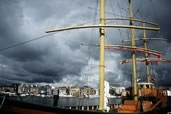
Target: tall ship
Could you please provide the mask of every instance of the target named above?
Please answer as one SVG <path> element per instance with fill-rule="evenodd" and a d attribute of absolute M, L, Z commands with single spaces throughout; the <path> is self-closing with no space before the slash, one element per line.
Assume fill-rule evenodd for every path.
<path fill-rule="evenodd" d="M 148 49 L 147 40 L 167 40 L 163 38 L 148 38 L 146 32 L 147 31 L 161 31 L 157 24 L 147 21 L 134 18 L 133 13 L 133 9 L 132 0 L 128 0 L 129 6 L 129 18 L 111 18 L 105 17 L 105 0 L 100 0 L 100 11 L 99 24 L 95 25 L 88 25 L 74 26 L 45 31 L 48 34 L 58 32 L 73 30 L 82 29 L 94 28 L 99 29 L 99 36 L 100 36 L 99 40 L 100 40 L 99 44 L 95 45 L 99 50 L 99 101 L 98 108 L 89 110 L 73 109 L 62 108 L 58 107 L 46 106 L 38 104 L 27 103 L 27 102 L 8 99 L 6 96 L 0 98 L 1 102 L 0 111 L 3 113 L 28 114 L 26 113 L 39 114 L 37 113 L 47 114 L 51 114 L 80 113 L 94 113 L 94 114 L 98 113 L 125 114 L 144 114 L 148 113 L 153 114 L 165 114 L 169 112 L 168 103 L 167 89 L 163 88 L 157 88 L 154 83 L 151 82 L 152 78 L 150 72 L 149 63 L 154 62 L 170 62 L 171 60 L 162 58 L 162 53 L 154 50 Z M 111 49 L 122 50 L 127 51 L 131 53 L 131 59 L 121 60 L 121 64 L 132 63 L 132 86 L 126 89 L 125 93 L 123 93 L 122 98 L 122 104 L 118 106 L 108 106 L 108 99 L 106 95 L 105 86 L 105 50 L 109 50 L 107 49 Z M 128 46 L 122 45 L 105 44 L 106 28 L 125 29 L 130 29 L 130 40 L 124 40 L 124 42 L 130 42 L 131 45 Z M 144 69 L 146 69 L 146 82 L 138 82 L 137 73 L 137 69 L 136 62 L 144 62 L 146 66 Z M 109 24 L 105 23 L 109 20 L 116 20 L 125 21 L 129 22 L 129 25 Z M 143 38 L 138 38 L 140 39 L 135 38 L 135 30 L 143 30 Z M 136 47 L 136 40 L 140 40 L 144 42 L 144 47 Z M 138 58 L 135 56 L 139 53 L 144 53 L 144 58 Z M 141 26 L 136 25 L 135 23 L 141 23 Z M 151 58 L 151 54 L 152 56 L 154 58 Z"/>

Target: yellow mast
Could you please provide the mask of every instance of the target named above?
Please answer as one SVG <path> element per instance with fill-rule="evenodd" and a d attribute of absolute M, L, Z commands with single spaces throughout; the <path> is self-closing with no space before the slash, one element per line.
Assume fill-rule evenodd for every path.
<path fill-rule="evenodd" d="M 150 72 L 149 62 L 146 61 L 146 71 L 147 81 L 149 84 L 151 79 L 149 78 L 151 77 Z M 147 40 L 146 30 L 144 30 L 144 39 L 143 37 L 144 43 L 144 47 L 147 51 L 148 49 L 147 41 L 148 39 Z M 149 40 L 166 40 L 168 39 L 162 38 L 149 38 Z M 145 53 L 145 59 L 147 60 L 149 58 L 149 54 L 147 53 Z M 145 27 L 145 23 L 143 23 L 143 27 Z"/>
<path fill-rule="evenodd" d="M 104 63 L 104 43 L 105 33 L 105 29 L 104 27 L 100 27 L 100 57 L 99 72 L 99 86 L 100 90 L 99 95 L 99 110 L 104 111 L 104 66 L 105 68 Z M 100 23 L 101 25 L 105 25 L 105 12 L 104 14 L 105 7 L 104 9 L 105 5 L 105 0 L 100 0 Z"/>
<path fill-rule="evenodd" d="M 136 53 L 134 50 L 132 53 L 132 69 L 133 75 L 132 79 L 133 83 L 133 92 L 134 100 L 137 101 L 138 99 L 137 85 L 137 81 L 136 66 Z M 129 8 L 130 22 L 130 26 L 134 25 L 133 17 L 132 4 L 132 0 L 129 0 Z M 134 29 L 130 29 L 131 35 L 131 44 L 132 48 L 136 47 L 135 42 L 135 34 Z"/>
<path fill-rule="evenodd" d="M 147 81 L 149 84 L 150 80 L 150 75 L 149 62 L 146 61 L 146 71 Z M 147 50 L 148 49 L 147 44 L 147 39 L 146 30 L 144 30 L 144 48 Z M 149 56 L 148 53 L 145 53 L 145 58 L 146 60 Z M 143 23 L 143 27 L 145 27 L 145 23 Z"/>

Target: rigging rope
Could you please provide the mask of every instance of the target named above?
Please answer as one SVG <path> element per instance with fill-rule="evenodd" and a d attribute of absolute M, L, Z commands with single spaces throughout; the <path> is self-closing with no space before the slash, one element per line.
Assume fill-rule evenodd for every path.
<path fill-rule="evenodd" d="M 87 8 L 91 10 L 95 10 L 96 12 L 101 10 L 94 8 L 93 8 L 85 5 L 75 0 L 72 1 L 79 5 Z M 105 10 L 106 15 L 107 14 L 113 15 L 113 13 L 109 12 L 106 12 Z M 116 15 L 121 17 L 121 15 L 119 15 L 115 14 Z"/>
<path fill-rule="evenodd" d="M 44 35 L 37 37 L 30 39 L 32 40 L 27 40 L 22 42 L 11 45 L 4 48 L 0 48 L 0 52 L 5 51 L 9 49 L 17 47 L 31 42 L 41 39 L 45 38 L 52 35 L 57 34 L 57 31 L 56 33 L 52 33 Z M 77 25 L 82 25 L 86 24 L 97 21 L 98 20 L 100 19 L 95 19 L 92 21 L 90 21 L 80 24 Z M 69 40 L 67 41 L 71 41 L 72 40 Z M 72 42 L 73 42 L 74 41 L 72 41 Z"/>
<path fill-rule="evenodd" d="M 93 69 L 93 65 L 92 67 L 93 63 L 91 62 L 93 62 L 91 58 L 92 54 L 91 56 L 91 51 L 95 49 L 96 48 L 95 47 L 88 47 L 88 49 L 89 55 L 88 60 L 90 60 L 90 67 L 89 72 L 87 78 L 88 76 L 88 86 L 89 84 L 89 75 L 90 77 L 90 81 L 91 79 L 91 74 L 93 73 L 91 73 Z M 94 20 L 93 23 L 94 24 L 97 22 L 95 21 L 97 16 L 97 11 L 99 2 L 98 4 L 98 0 L 96 0 L 95 8 L 93 20 Z M 90 40 L 90 44 L 93 45 L 93 41 L 95 41 L 95 34 L 94 33 L 95 29 L 92 29 L 92 38 Z M 93 49 L 91 48 L 95 48 L 94 49 Z"/>
<path fill-rule="evenodd" d="M 54 34 L 55 34 L 57 33 L 53 33 L 45 35 L 39 37 L 33 38 L 33 39 L 22 42 L 16 44 L 3 48 L 0 49 L 0 52 L 7 50 L 12 48 L 17 47 L 21 45 L 23 45 L 37 40 L 50 36 Z"/>

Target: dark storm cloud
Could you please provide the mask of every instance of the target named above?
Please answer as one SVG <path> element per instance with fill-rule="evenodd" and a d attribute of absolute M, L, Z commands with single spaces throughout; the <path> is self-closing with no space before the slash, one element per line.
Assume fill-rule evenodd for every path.
<path fill-rule="evenodd" d="M 18 82 L 27 82 L 31 83 L 42 82 L 51 83 L 56 82 L 60 84 L 77 85 L 81 83 L 80 85 L 88 83 L 84 76 L 86 71 L 90 73 L 90 78 L 89 80 L 92 86 L 97 86 L 98 80 L 98 70 L 99 48 L 95 47 L 82 46 L 81 43 L 87 44 L 94 45 L 99 43 L 99 30 L 86 29 L 84 30 L 61 32 L 43 39 L 17 47 L 1 52 L 0 61 L 0 72 L 1 76 L 0 78 L 1 84 L 5 83 Z M 100 7 L 96 5 L 97 1 L 87 0 L 73 0 L 69 1 L 65 0 L 64 1 L 58 0 L 26 0 L 0 0 L 0 12 L 1 16 L 0 21 L 0 48 L 4 48 L 17 43 L 29 40 L 38 36 L 45 35 L 44 31 L 61 27 L 76 25 L 87 22 L 98 18 L 99 13 L 96 11 L 91 9 L 90 7 L 97 9 Z M 170 23 L 169 22 L 170 16 L 167 14 L 170 2 L 169 0 L 159 2 L 152 0 L 154 6 L 155 4 L 157 8 L 161 3 L 161 10 L 156 8 L 157 15 L 155 15 L 153 11 L 156 10 L 150 7 L 151 12 L 148 12 L 151 1 L 146 1 L 148 4 L 141 5 L 141 2 L 136 2 L 137 6 L 141 6 L 140 11 L 143 18 L 148 14 L 149 19 L 153 20 L 161 25 L 161 34 L 165 37 L 170 37 L 169 27 Z M 118 65 L 121 58 L 127 58 L 123 56 L 119 56 L 123 53 L 114 52 L 114 54 L 109 58 L 109 65 L 112 69 L 107 69 L 107 80 L 116 83 L 120 81 L 124 81 L 123 85 L 129 84 L 130 77 L 125 75 L 130 75 L 131 69 L 131 65 L 124 67 L 122 65 Z M 121 33 L 112 29 L 113 30 L 107 30 L 107 43 L 112 44 L 120 44 L 121 38 L 127 37 L 127 33 Z M 107 9 L 111 12 L 115 13 L 121 16 L 119 8 L 121 7 L 127 10 L 126 4 L 124 0 L 119 2 L 120 7 L 116 1 L 112 1 L 113 3 L 106 1 Z M 166 68 L 165 74 L 168 74 L 170 69 L 168 64 L 165 66 L 161 65 Z M 88 67 L 88 65 L 94 65 L 98 67 Z M 113 4 L 114 12 L 110 8 Z M 124 11 L 123 15 L 129 13 L 126 11 Z M 170 56 L 169 51 L 168 49 L 167 56 Z M 144 73 L 143 70 L 139 72 Z M 125 68 L 129 71 L 126 72 Z M 91 23 L 97 23 L 96 21 Z M 112 34 L 108 33 L 112 31 Z M 137 16 L 140 17 L 139 13 Z M 112 78 L 115 77 L 115 80 Z"/>
<path fill-rule="evenodd" d="M 19 6 L 19 2 L 16 0 L 11 1 L 9 0 L 4 0 L 0 1 L 0 11 L 1 15 L 0 22 L 1 23 L 0 30 L 0 41 L 1 39 L 0 43 L 3 48 L 4 45 L 4 47 L 8 44 L 9 44 L 14 41 L 16 40 L 16 38 L 21 34 L 18 34 L 23 23 L 22 16 L 23 18 L 23 13 L 21 7 Z"/>
<path fill-rule="evenodd" d="M 170 16 L 171 6 L 170 8 L 171 4 L 171 1 L 169 0 L 162 1 L 160 0 L 149 0 L 149 1 L 147 0 L 145 4 L 143 4 L 141 0 L 140 2 L 134 0 L 134 7 L 137 9 L 133 11 L 135 12 L 139 12 L 134 15 L 139 18 L 143 18 L 143 19 L 151 21 L 155 23 L 159 24 L 161 31 L 160 29 L 160 34 L 163 38 L 164 37 L 168 38 L 169 43 L 171 40 L 170 29 L 171 31 L 171 22 L 168 20 L 171 20 L 171 14 Z"/>
<path fill-rule="evenodd" d="M 57 81 L 57 82 L 69 74 L 70 76 L 74 75 L 79 76 L 82 67 L 86 65 L 84 61 L 77 59 L 79 61 L 73 61 L 73 59 L 81 57 L 81 53 L 78 53 L 71 50 L 75 45 L 70 43 L 70 48 L 66 46 L 66 48 L 61 48 L 61 43 L 53 43 L 58 41 L 52 37 L 50 40 L 38 41 L 36 43 L 32 43 L 24 45 L 1 52 L 1 66 L 6 66 L 1 68 L 1 74 L 2 74 L 1 78 L 6 80 L 8 82 L 12 81 L 13 82 L 17 81 L 26 82 L 49 82 L 47 83 L 53 82 L 53 80 Z M 62 21 L 65 16 L 71 16 L 68 11 L 72 7 L 63 8 L 64 5 L 67 5 L 67 2 L 56 1 L 52 0 L 51 2 L 43 1 L 22 1 L 16 0 L 12 1 L 8 0 L 2 0 L 0 4 L 0 12 L 2 16 L 0 20 L 0 31 L 1 49 L 30 39 L 34 36 L 37 36 L 36 32 L 43 33 L 48 28 L 44 27 L 42 32 L 40 28 L 38 31 L 34 31 L 37 26 L 41 27 L 43 22 L 48 26 L 46 22 L 47 18 L 54 19 L 52 18 Z M 64 22 L 57 22 L 63 25 L 68 25 Z M 50 36 L 53 37 L 55 36 Z"/>
<path fill-rule="evenodd" d="M 160 32 L 156 32 L 148 31 L 147 33 L 147 37 L 152 37 L 152 38 L 156 37 L 159 38 L 159 37 L 168 39 L 168 41 L 148 41 L 149 45 L 149 48 L 155 50 L 163 52 L 162 58 L 171 58 L 170 53 L 171 46 L 170 43 L 171 39 L 170 32 L 170 28 L 171 24 L 169 20 L 171 20 L 171 15 L 169 14 L 171 6 L 171 1 L 169 0 L 164 1 L 152 0 L 141 1 L 133 0 L 134 12 L 134 14 L 135 18 L 142 19 L 149 21 L 151 21 L 160 25 Z M 156 84 L 160 86 L 170 86 L 170 77 L 169 75 L 171 70 L 170 67 L 171 63 L 152 63 L 151 67 L 150 65 L 151 73 L 152 77 L 156 78 Z M 118 68 L 121 69 L 123 74 L 121 79 L 126 80 L 131 80 L 130 76 L 132 76 L 131 72 L 132 72 L 131 68 L 131 64 L 128 64 L 124 65 L 118 65 Z M 109 34 L 108 37 L 114 36 L 116 37 L 111 37 L 114 39 L 108 39 L 109 43 L 120 44 L 117 40 L 114 40 L 117 36 L 119 40 L 121 38 L 128 39 L 128 36 L 130 37 L 130 35 L 126 35 L 122 31 L 124 30 L 120 30 L 113 35 L 114 34 Z M 137 63 L 137 74 L 138 78 L 142 81 L 146 81 L 145 64 L 143 63 Z M 131 57 L 130 53 L 123 51 L 122 53 L 121 51 L 122 58 L 118 59 L 118 61 L 122 59 L 130 59 Z M 128 14 L 127 8 L 123 2 L 123 5 L 121 0 L 118 5 L 121 4 L 120 6 L 122 13 L 126 11 Z M 140 38 L 144 36 L 142 30 L 135 30 L 136 32 L 136 38 Z M 141 42 L 136 42 L 138 47 L 139 46 L 144 47 L 143 42 L 139 41 Z M 144 53 L 140 54 L 137 53 L 137 58 L 144 57 Z M 113 74 L 109 72 L 109 74 L 115 76 L 114 72 Z M 123 43 L 129 45 L 131 44 L 129 43 Z M 150 57 L 154 58 L 154 55 Z M 118 78 L 117 79 L 112 82 L 115 82 Z M 116 34 L 120 34 L 121 35 L 116 35 Z"/>
<path fill-rule="evenodd" d="M 171 36 L 170 32 L 171 28 L 171 22 L 168 20 L 171 20 L 170 9 L 171 11 L 171 1 L 169 0 L 162 1 L 158 0 L 149 0 L 144 4 L 143 5 L 141 0 L 140 2 L 134 1 L 135 7 L 135 8 L 139 10 L 134 10 L 138 12 L 136 15 L 137 18 L 142 18 L 153 22 L 159 24 L 160 30 L 161 28 L 160 32 L 154 32 L 148 31 L 147 33 L 147 37 L 152 37 L 152 38 L 156 37 L 159 38 L 159 37 L 169 39 L 166 41 L 148 41 L 148 47 L 151 49 L 157 50 L 158 51 L 163 52 L 162 57 L 165 58 L 171 58 L 170 52 L 171 46 L 170 44 L 171 40 Z M 156 80 L 156 84 L 160 86 L 171 86 L 170 77 L 171 66 L 170 68 L 171 63 L 167 63 L 152 63 L 150 64 L 151 74 Z M 146 75 L 144 71 L 143 73 L 143 70 L 140 71 L 138 70 L 139 73 L 141 73 L 141 77 L 145 80 L 145 79 L 143 75 Z M 142 65 L 137 65 L 141 68 L 143 68 L 146 66 Z M 143 37 L 143 35 L 141 35 L 137 37 Z M 150 57 L 154 58 L 154 56 L 152 56 Z M 141 46 L 143 46 L 142 44 Z"/>
<path fill-rule="evenodd" d="M 22 47 L 14 49 L 13 49 L 9 51 L 9 52 L 5 54 L 5 56 L 10 58 L 11 57 L 16 60 L 19 61 L 23 62 L 27 61 L 31 61 L 40 60 L 42 55 L 46 53 L 46 50 L 44 51 L 34 49 L 30 47 L 24 46 L 24 48 L 20 48 Z"/>

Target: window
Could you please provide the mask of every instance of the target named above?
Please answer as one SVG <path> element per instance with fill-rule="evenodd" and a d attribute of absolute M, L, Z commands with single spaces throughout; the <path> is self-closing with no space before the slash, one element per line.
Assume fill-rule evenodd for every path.
<path fill-rule="evenodd" d="M 146 88 L 150 88 L 150 86 L 148 85 L 146 85 Z"/>
<path fill-rule="evenodd" d="M 140 85 L 140 88 L 143 88 L 143 85 Z"/>

